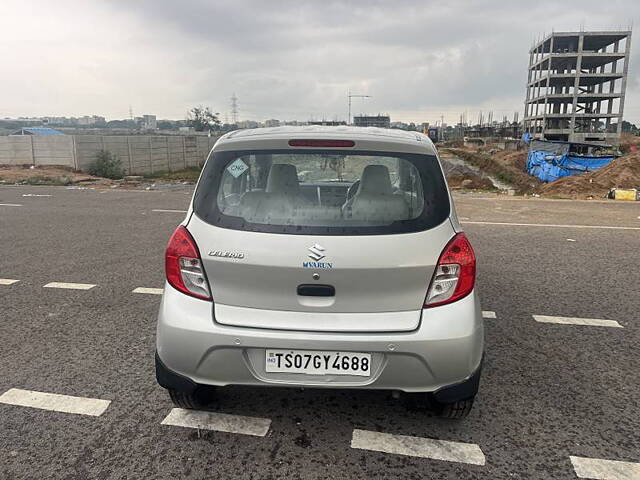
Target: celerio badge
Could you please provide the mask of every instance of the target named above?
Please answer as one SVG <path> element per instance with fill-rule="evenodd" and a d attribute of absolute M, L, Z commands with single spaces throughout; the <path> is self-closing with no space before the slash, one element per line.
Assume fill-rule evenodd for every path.
<path fill-rule="evenodd" d="M 209 256 L 226 258 L 239 259 L 244 259 L 244 253 L 237 252 L 227 251 L 214 250 L 209 252 Z"/>

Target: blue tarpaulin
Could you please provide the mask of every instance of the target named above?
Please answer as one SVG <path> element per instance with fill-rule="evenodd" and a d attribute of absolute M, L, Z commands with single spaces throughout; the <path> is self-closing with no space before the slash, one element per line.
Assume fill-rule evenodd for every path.
<path fill-rule="evenodd" d="M 529 151 L 527 161 L 527 170 L 529 174 L 537 177 L 544 182 L 551 182 L 563 177 L 581 174 L 587 172 L 596 170 L 608 164 L 615 158 L 614 155 L 588 155 L 575 153 L 570 151 L 570 144 L 555 143 L 551 144 L 552 148 L 544 144 L 547 142 L 535 141 L 532 145 Z"/>
<path fill-rule="evenodd" d="M 57 130 L 51 128 L 45 127 L 27 127 L 19 129 L 20 130 L 11 134 L 12 136 L 19 135 L 64 135 L 63 133 Z"/>

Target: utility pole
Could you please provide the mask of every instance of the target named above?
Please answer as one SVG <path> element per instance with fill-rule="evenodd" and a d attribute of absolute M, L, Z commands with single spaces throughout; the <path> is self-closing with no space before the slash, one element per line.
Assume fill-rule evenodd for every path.
<path fill-rule="evenodd" d="M 352 122 L 351 121 L 351 114 L 352 98 L 371 98 L 371 95 L 352 94 L 349 89 L 348 94 L 348 118 L 347 123 L 349 126 Z"/>
<path fill-rule="evenodd" d="M 238 102 L 237 104 L 238 99 L 234 91 L 230 100 L 231 108 L 231 118 L 234 125 L 237 125 L 238 121 Z"/>

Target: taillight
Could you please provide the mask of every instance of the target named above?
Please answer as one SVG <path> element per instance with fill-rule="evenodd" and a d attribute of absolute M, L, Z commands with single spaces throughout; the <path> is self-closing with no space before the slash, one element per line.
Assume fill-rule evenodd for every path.
<path fill-rule="evenodd" d="M 440 257 L 424 303 L 425 308 L 451 303 L 464 297 L 472 291 L 475 283 L 476 261 L 473 249 L 466 236 L 462 233 L 458 233 L 446 246 Z"/>
<path fill-rule="evenodd" d="M 179 226 L 170 238 L 165 254 L 165 268 L 166 278 L 170 285 L 182 292 L 200 299 L 211 300 L 211 295 L 199 252 L 196 244 L 189 232 L 184 226 Z"/>

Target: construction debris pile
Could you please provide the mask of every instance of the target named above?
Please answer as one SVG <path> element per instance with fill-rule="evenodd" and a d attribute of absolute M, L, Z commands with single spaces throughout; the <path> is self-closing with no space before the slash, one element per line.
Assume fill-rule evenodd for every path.
<path fill-rule="evenodd" d="M 453 155 L 476 167 L 483 173 L 490 176 L 502 185 L 502 189 L 513 189 L 516 193 L 523 194 L 535 193 L 542 182 L 536 178 L 529 175 L 525 170 L 526 157 L 527 155 L 526 151 L 501 151 L 493 149 L 489 146 L 478 149 L 470 148 L 441 148 L 440 151 Z"/>
<path fill-rule="evenodd" d="M 441 160 L 443 168 L 449 187 L 453 189 L 482 190 L 494 190 L 496 187 L 489 177 L 481 172 L 477 167 L 475 168 L 462 160 L 449 154 L 441 154 Z"/>
<path fill-rule="evenodd" d="M 591 198 L 602 198 L 607 196 L 610 190 L 614 188 L 625 189 L 640 188 L 640 151 L 622 156 L 616 159 L 608 165 L 596 171 L 587 173 L 577 176 L 565 177 L 553 182 L 543 185 L 540 189 L 540 193 L 545 196 L 551 196 L 559 198 L 576 198 L 580 199 Z"/>
<path fill-rule="evenodd" d="M 568 177 L 561 178 L 553 182 L 545 183 L 527 173 L 527 159 L 528 153 L 526 149 L 515 151 L 498 150 L 493 144 L 464 147 L 449 141 L 439 147 L 449 184 L 455 188 L 492 189 L 486 181 L 487 177 L 498 180 L 502 184 L 499 188 L 504 191 L 506 184 L 518 194 L 571 199 L 594 199 L 613 198 L 612 189 L 640 189 L 640 137 L 622 134 L 620 150 L 624 154 L 598 170 Z M 449 165 L 451 156 L 461 160 L 473 167 L 472 171 Z"/>

